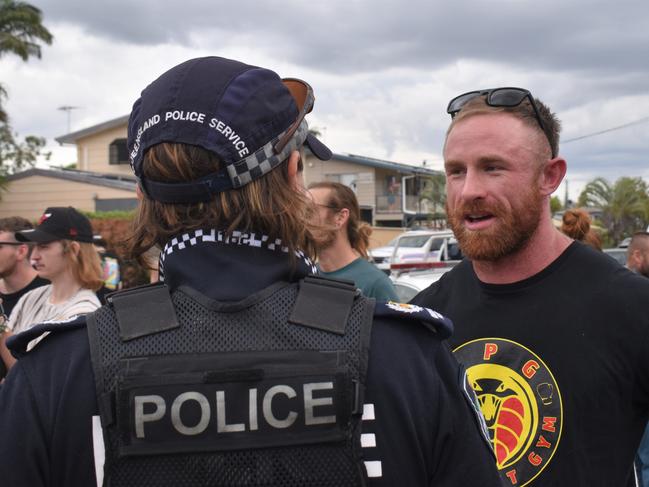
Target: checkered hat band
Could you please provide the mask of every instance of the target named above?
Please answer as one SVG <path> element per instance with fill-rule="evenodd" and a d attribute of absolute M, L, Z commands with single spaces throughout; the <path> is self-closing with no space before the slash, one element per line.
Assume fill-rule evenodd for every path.
<path fill-rule="evenodd" d="M 227 170 L 234 188 L 239 188 L 264 175 L 269 172 L 289 157 L 291 152 L 298 149 L 306 140 L 308 133 L 308 124 L 304 119 L 293 136 L 283 149 L 279 154 L 275 154 L 274 147 L 278 140 L 283 136 L 285 132 L 263 146 L 254 153 L 242 160 L 227 166 Z"/>

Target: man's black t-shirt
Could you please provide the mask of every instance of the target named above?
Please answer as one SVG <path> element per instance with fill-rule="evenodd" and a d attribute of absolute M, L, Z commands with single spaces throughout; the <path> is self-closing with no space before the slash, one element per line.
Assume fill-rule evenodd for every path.
<path fill-rule="evenodd" d="M 5 294 L 0 292 L 0 296 L 5 313 L 8 318 L 11 314 L 11 312 L 21 297 L 28 292 L 32 290 L 41 286 L 49 284 L 49 281 L 40 277 L 41 276 L 36 276 L 29 284 L 17 292 Z"/>
<path fill-rule="evenodd" d="M 469 260 L 463 262 L 413 299 L 414 303 L 435 309 L 454 320 L 455 332 L 449 341 L 459 361 L 465 364 L 484 413 L 497 456 L 501 475 L 506 485 L 604 487 L 631 485 L 633 459 L 649 415 L 649 281 L 632 273 L 609 258 L 580 243 L 574 243 L 544 271 L 523 281 L 505 285 L 490 285 L 479 281 Z"/>

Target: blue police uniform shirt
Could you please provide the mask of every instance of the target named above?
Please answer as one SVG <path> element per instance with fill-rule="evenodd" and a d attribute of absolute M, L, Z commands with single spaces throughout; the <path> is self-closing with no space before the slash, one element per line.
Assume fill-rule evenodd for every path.
<path fill-rule="evenodd" d="M 463 388 L 463 370 L 450 353 L 443 337 L 450 332 L 449 322 L 427 309 L 394 303 L 377 305 L 372 331 L 365 402 L 363 411 L 361 444 L 370 486 L 418 485 L 453 486 L 500 486 L 492 451 L 480 432 L 479 419 Z M 7 485 L 46 486 L 96 485 L 95 462 L 103 447 L 99 432 L 98 411 L 85 320 L 81 318 L 68 323 L 35 327 L 25 333 L 56 329 L 33 350 L 20 357 L 0 391 L 0 476 Z M 179 244 L 162 255 L 163 276 L 172 290 L 179 285 L 188 285 L 214 299 L 230 301 L 241 299 L 280 280 L 295 281 L 313 269 L 307 260 L 300 261 L 297 271 L 289 264 L 287 255 L 276 249 L 261 248 L 248 240 L 221 242 L 217 253 L 210 243 L 189 244 L 189 238 L 181 251 Z M 22 348 L 29 338 L 18 335 L 12 344 L 14 350 Z"/>

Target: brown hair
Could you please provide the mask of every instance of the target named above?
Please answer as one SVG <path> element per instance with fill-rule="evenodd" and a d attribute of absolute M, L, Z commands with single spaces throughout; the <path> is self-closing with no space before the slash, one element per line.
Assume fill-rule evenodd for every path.
<path fill-rule="evenodd" d="M 453 119 L 446 133 L 447 137 L 454 126 L 460 121 L 474 115 L 499 112 L 509 113 L 520 120 L 525 124 L 535 129 L 545 141 L 546 137 L 552 154 L 558 154 L 559 142 L 561 127 L 561 123 L 555 114 L 551 112 L 550 108 L 537 98 L 533 98 L 543 124 L 544 129 L 541 129 L 533 108 L 527 97 L 519 105 L 512 107 L 494 107 L 487 105 L 486 100 L 484 96 L 477 96 L 466 103 Z"/>
<path fill-rule="evenodd" d="M 19 231 L 33 229 L 34 225 L 30 221 L 25 218 L 18 216 L 11 216 L 13 217 L 0 218 L 0 231 L 13 233 L 14 234 Z M 33 246 L 26 243 L 27 248 L 26 260 L 28 264 L 33 249 Z M 14 235 L 14 240 L 16 240 Z"/>
<path fill-rule="evenodd" d="M 340 183 L 328 181 L 323 181 L 310 184 L 308 189 L 315 189 L 320 188 L 329 190 L 327 205 L 333 209 L 343 209 L 345 208 L 349 210 L 349 216 L 347 224 L 347 236 L 352 248 L 356 250 L 362 257 L 367 258 L 368 254 L 369 240 L 372 230 L 369 224 L 361 220 L 359 205 L 355 194 L 352 189 L 345 185 Z"/>
<path fill-rule="evenodd" d="M 565 211 L 562 221 L 561 231 L 568 236 L 576 240 L 586 243 L 599 250 L 602 250 L 601 238 L 591 229 L 591 220 L 590 216 L 586 211 L 579 209 L 570 209 Z"/>
<path fill-rule="evenodd" d="M 156 245 L 162 248 L 170 238 L 180 233 L 203 228 L 215 228 L 231 233 L 236 230 L 262 232 L 272 239 L 280 239 L 283 245 L 289 249 L 289 255 L 293 260 L 295 250 L 300 250 L 310 257 L 315 257 L 315 246 L 308 214 L 312 206 L 306 195 L 289 184 L 287 160 L 277 168 L 243 187 L 219 193 L 209 202 L 181 204 L 164 203 L 144 197 L 137 209 L 133 224 L 133 235 L 127 242 L 128 251 L 142 264 L 148 266 L 143 256 L 147 250 Z M 198 146 L 174 143 L 160 143 L 148 149 L 143 158 L 143 176 L 149 180 L 170 183 L 192 181 L 218 171 L 222 165 L 217 155 Z"/>
<path fill-rule="evenodd" d="M 34 227 L 32 223 L 28 220 L 22 217 L 18 216 L 11 216 L 13 217 L 0 218 L 0 231 L 11 232 L 15 233 L 16 232 L 24 230 L 33 229 Z"/>
<path fill-rule="evenodd" d="M 79 251 L 75 253 L 72 249 L 73 242 L 69 240 L 61 240 L 64 255 L 67 260 L 73 275 L 83 288 L 97 291 L 103 284 L 103 275 L 100 257 L 93 243 L 75 242 L 79 247 Z"/>

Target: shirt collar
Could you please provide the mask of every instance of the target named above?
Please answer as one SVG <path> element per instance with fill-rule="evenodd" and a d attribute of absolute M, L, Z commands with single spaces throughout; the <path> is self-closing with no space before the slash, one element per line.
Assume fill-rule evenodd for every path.
<path fill-rule="evenodd" d="M 260 233 L 234 231 L 229 237 L 226 232 L 213 229 L 200 229 L 173 237 L 165 246 L 160 255 L 159 270 L 160 280 L 165 282 L 172 290 L 181 285 L 187 285 L 211 298 L 224 301 L 240 300 L 279 281 L 294 282 L 310 274 L 317 274 L 317 269 L 311 260 L 300 251 L 295 251 L 295 259 L 291 260 L 287 249 L 279 239 L 272 239 Z"/>

